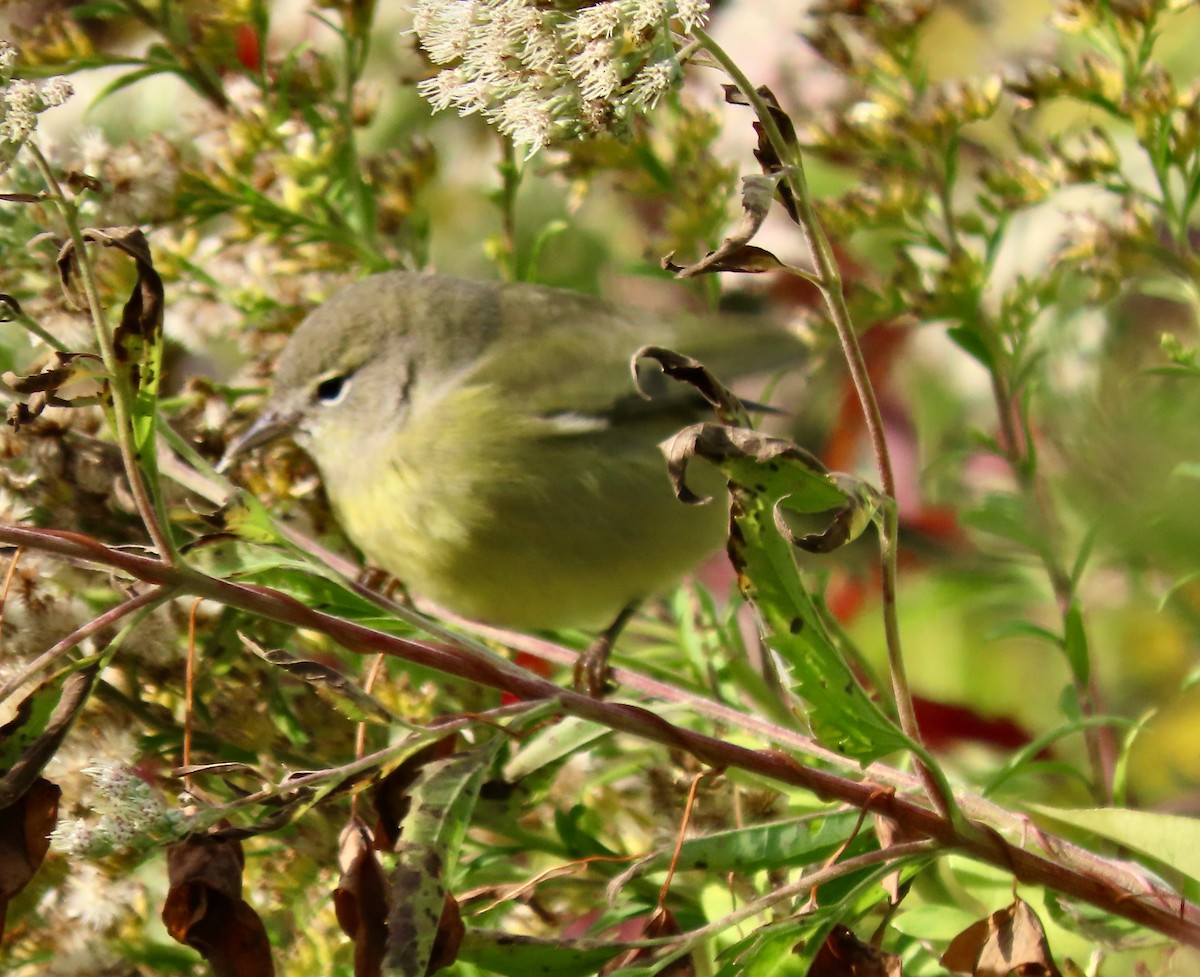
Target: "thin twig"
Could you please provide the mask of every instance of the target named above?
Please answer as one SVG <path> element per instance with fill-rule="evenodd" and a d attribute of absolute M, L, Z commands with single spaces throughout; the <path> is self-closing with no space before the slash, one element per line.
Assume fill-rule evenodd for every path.
<path fill-rule="evenodd" d="M 23 668 L 0 687 L 0 704 L 6 700 L 23 686 L 53 664 L 58 658 L 98 632 L 113 625 L 124 617 L 143 609 L 151 608 L 169 599 L 176 590 L 172 584 L 165 584 L 133 597 L 90 620 L 57 642 Z"/>
<path fill-rule="evenodd" d="M 810 278 L 820 290 L 828 308 L 855 389 L 861 405 L 882 488 L 885 498 L 880 527 L 881 604 L 894 701 L 902 730 L 915 743 L 922 743 L 903 658 L 896 603 L 897 587 L 898 513 L 896 502 L 896 488 L 882 415 L 845 299 L 841 275 L 836 258 L 816 214 L 800 154 L 784 138 L 768 105 L 736 63 L 703 29 L 696 28 L 694 34 L 748 100 L 781 161 L 785 163 L 784 174 L 796 203 L 799 223 L 814 264 L 815 277 Z M 945 778 L 926 755 L 917 757 L 917 764 L 932 802 L 947 816 L 954 815 L 954 801 Z"/>

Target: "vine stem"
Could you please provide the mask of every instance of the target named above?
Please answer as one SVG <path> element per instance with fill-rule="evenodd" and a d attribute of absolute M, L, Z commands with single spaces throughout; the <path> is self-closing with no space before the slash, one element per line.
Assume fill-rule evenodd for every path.
<path fill-rule="evenodd" d="M 769 106 L 737 64 L 702 28 L 696 27 L 693 35 L 729 76 L 752 107 L 778 157 L 784 164 L 784 177 L 796 203 L 798 222 L 813 260 L 815 275 L 804 274 L 820 291 L 828 309 L 862 410 L 885 501 L 879 528 L 882 614 L 892 690 L 901 729 L 916 745 L 922 742 L 903 657 L 897 614 L 897 557 L 899 524 L 895 480 L 881 412 L 845 298 L 842 277 L 833 251 L 816 214 L 799 149 L 785 139 Z M 956 806 L 944 775 L 925 757 L 917 755 L 916 762 L 931 800 L 944 815 L 951 816 Z"/>
<path fill-rule="evenodd" d="M 174 545 L 165 529 L 167 522 L 161 491 L 147 482 L 146 470 L 156 472 L 153 460 L 140 458 L 134 443 L 132 412 L 133 391 L 118 361 L 111 333 L 103 313 L 94 272 L 73 204 L 67 199 L 52 169 L 36 144 L 30 139 L 23 146 L 31 153 L 36 166 L 61 213 L 73 246 L 79 276 L 103 364 L 108 375 L 114 433 L 136 508 L 153 544 L 166 564 L 173 565 L 177 559 Z M 152 438 L 148 443 L 148 451 L 154 451 Z"/>

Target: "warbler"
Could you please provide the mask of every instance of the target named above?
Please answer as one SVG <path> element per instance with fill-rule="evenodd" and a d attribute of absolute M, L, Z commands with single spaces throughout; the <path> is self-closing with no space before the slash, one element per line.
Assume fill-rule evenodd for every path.
<path fill-rule="evenodd" d="M 708 505 L 684 505 L 674 494 L 658 443 L 706 414 L 701 398 L 647 364 L 645 385 L 657 387 L 648 401 L 634 385 L 629 358 L 643 344 L 661 344 L 698 358 L 724 379 L 774 368 L 801 356 L 800 343 L 777 327 L 699 318 L 669 322 L 574 292 L 531 284 L 478 281 L 394 270 L 368 277 L 334 294 L 299 324 L 278 359 L 272 393 L 262 415 L 231 448 L 231 455 L 286 434 L 314 459 L 339 525 L 365 556 L 414 592 L 468 618 L 521 630 L 604 626 L 680 577 L 723 544 L 728 518 L 724 485 L 714 468 L 701 476 L 696 490 L 715 496 Z M 607 670 L 605 648 L 576 680 L 598 694 Z"/>

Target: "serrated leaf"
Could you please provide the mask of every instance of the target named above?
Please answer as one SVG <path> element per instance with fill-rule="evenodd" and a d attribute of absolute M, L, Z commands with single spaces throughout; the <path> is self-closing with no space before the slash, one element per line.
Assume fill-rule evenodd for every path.
<path fill-rule="evenodd" d="M 908 738 L 878 709 L 841 656 L 812 597 L 805 588 L 793 556 L 790 531 L 784 536 L 777 510 L 782 507 L 812 513 L 839 507 L 840 511 L 829 531 L 799 542 L 819 540 L 828 547 L 845 542 L 868 523 L 878 503 L 878 494 L 847 476 L 831 474 L 809 454 L 787 440 L 769 437 L 749 429 L 702 423 L 687 428 L 665 445 L 669 473 L 682 499 L 687 493 L 685 478 L 688 460 L 697 455 L 717 465 L 729 480 L 733 529 L 728 548 L 743 594 L 753 604 L 761 622 L 765 642 L 790 666 L 796 693 L 808 703 L 808 718 L 815 735 L 826 747 L 865 761 L 908 747 Z M 858 518 L 858 508 L 868 513 L 865 519 Z"/>

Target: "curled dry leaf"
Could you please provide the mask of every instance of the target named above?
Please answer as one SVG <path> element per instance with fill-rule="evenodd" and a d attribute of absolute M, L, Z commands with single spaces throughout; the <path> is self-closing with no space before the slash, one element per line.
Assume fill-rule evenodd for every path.
<path fill-rule="evenodd" d="M 668 472 L 677 495 L 681 500 L 693 502 L 699 498 L 686 486 L 686 467 L 693 457 L 699 457 L 722 467 L 735 483 L 751 485 L 762 484 L 753 470 L 760 467 L 779 472 L 785 465 L 795 465 L 828 482 L 829 491 L 825 495 L 823 508 L 827 509 L 844 503 L 845 495 L 818 459 L 789 440 L 770 436 L 745 427 L 731 427 L 719 424 L 703 423 L 686 427 L 661 445 L 668 462 Z M 822 511 L 820 507 L 808 511 Z"/>
<path fill-rule="evenodd" d="M 45 766 L 54 755 L 91 694 L 98 668 L 94 665 L 79 671 L 57 676 L 41 684 L 20 703 L 12 720 L 0 729 L 0 768 L 5 771 L 0 778 L 0 808 L 7 808 L 30 790 Z"/>
<path fill-rule="evenodd" d="M 95 379 L 89 364 L 98 359 L 95 355 L 55 351 L 52 355 L 52 362 L 35 374 L 23 375 L 8 371 L 0 375 L 0 379 L 16 393 L 28 398 L 24 401 L 11 404 L 7 413 L 7 423 L 16 430 L 41 415 L 47 407 L 72 407 L 89 405 L 95 402 L 92 394 L 75 397 L 60 396 L 61 389 L 71 383 Z"/>
<path fill-rule="evenodd" d="M 123 369 L 134 391 L 153 393 L 158 387 L 161 358 L 164 299 L 163 283 L 153 265 L 148 241 L 143 233 L 136 227 L 85 228 L 82 235 L 84 242 L 94 242 L 121 250 L 135 261 L 137 273 L 136 282 L 122 310 L 121 322 L 113 332 L 113 345 L 119 367 Z M 67 241 L 60 250 L 57 260 L 62 285 L 69 295 L 78 270 L 73 242 Z"/>
<path fill-rule="evenodd" d="M 769 112 L 781 134 L 788 149 L 798 154 L 799 146 L 795 128 L 789 116 L 782 108 L 769 87 L 761 86 L 756 91 L 766 104 Z M 761 121 L 755 121 L 753 125 L 758 141 L 754 154 L 764 173 L 770 175 L 781 173 L 786 167 L 768 136 Z M 793 221 L 799 224 L 799 216 L 795 199 L 787 182 L 779 182 L 777 189 L 779 199 Z M 749 100 L 735 85 L 724 85 L 725 97 L 728 104 L 750 106 Z"/>
<path fill-rule="evenodd" d="M 44 393 L 53 393 L 73 380 L 89 376 L 91 372 L 84 369 L 75 361 L 81 358 L 96 360 L 93 355 L 56 351 L 52 353 L 53 363 L 33 375 L 19 375 L 11 371 L 4 372 L 0 378 L 18 394 Z"/>
<path fill-rule="evenodd" d="M 389 902 L 388 880 L 374 851 L 369 829 L 357 818 L 351 820 L 342 831 L 338 858 L 341 875 L 338 888 L 333 892 L 333 902 L 339 926 L 354 943 L 354 977 L 376 977 L 380 976 L 386 949 Z"/>
<path fill-rule="evenodd" d="M 651 397 L 645 391 L 639 369 L 639 360 L 648 359 L 657 362 L 664 374 L 673 379 L 690 385 L 712 406 L 717 416 L 723 423 L 745 427 L 749 426 L 749 416 L 743 404 L 701 361 L 662 346 L 646 345 L 637 350 L 631 360 L 631 370 L 635 384 L 645 397 Z"/>
<path fill-rule="evenodd" d="M 674 253 L 666 255 L 661 262 L 663 268 L 673 273 L 679 278 L 690 278 L 701 274 L 721 272 L 762 273 L 784 266 L 772 253 L 748 243 L 760 229 L 769 211 L 771 202 L 777 191 L 781 174 L 747 176 L 742 178 L 742 216 L 737 228 L 722 241 L 719 247 L 692 265 L 680 266 L 673 261 Z"/>
<path fill-rule="evenodd" d="M 941 963 L 951 971 L 968 974 L 972 977 L 1007 977 L 1014 973 L 1027 977 L 1063 977 L 1052 957 L 1042 924 L 1028 903 L 1018 899 L 1010 905 L 973 924 L 955 937 L 941 959 Z"/>
<path fill-rule="evenodd" d="M 297 658 L 280 649 L 266 650 L 243 634 L 238 633 L 242 642 L 256 655 L 265 661 L 282 669 L 296 679 L 312 686 L 320 696 L 328 701 L 340 712 L 352 721 L 363 722 L 368 721 L 386 724 L 394 722 L 395 718 L 385 706 L 345 676 L 332 667 L 310 660 Z"/>
<path fill-rule="evenodd" d="M 49 848 L 49 835 L 57 822 L 58 803 L 61 796 L 61 788 L 39 776 L 16 801 L 0 811 L 0 938 L 3 937 L 6 912 L 9 901 L 27 885 L 41 865 Z"/>
<path fill-rule="evenodd" d="M 167 852 L 169 889 L 162 911 L 163 924 L 174 939 L 199 951 L 210 964 L 215 977 L 273 977 L 274 970 L 265 928 L 257 913 L 242 897 L 242 876 L 244 857 L 240 843 L 233 840 L 196 836 L 170 847 Z"/>

